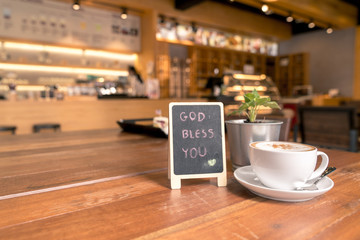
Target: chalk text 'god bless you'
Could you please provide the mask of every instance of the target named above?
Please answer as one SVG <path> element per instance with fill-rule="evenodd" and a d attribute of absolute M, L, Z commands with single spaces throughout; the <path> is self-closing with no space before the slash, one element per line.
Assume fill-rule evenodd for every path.
<path fill-rule="evenodd" d="M 214 138 L 214 130 L 211 128 L 206 129 L 202 128 L 203 129 L 182 129 L 181 133 L 183 139 L 201 139 L 210 138 L 208 139 Z M 181 121 L 184 122 L 202 122 L 205 120 L 206 116 L 203 112 L 196 112 L 192 111 L 188 113 L 184 112 L 181 112 L 179 116 Z M 185 158 L 190 158 L 194 159 L 198 157 L 204 157 L 207 155 L 207 151 L 206 147 L 191 147 L 193 148 L 187 147 L 189 148 L 181 148 L 184 153 Z"/>

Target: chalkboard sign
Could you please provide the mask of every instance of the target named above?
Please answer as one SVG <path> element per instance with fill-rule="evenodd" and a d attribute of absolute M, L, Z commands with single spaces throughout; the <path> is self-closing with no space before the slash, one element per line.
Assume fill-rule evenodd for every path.
<path fill-rule="evenodd" d="M 169 169 L 169 174 L 171 181 L 171 189 L 179 189 L 181 186 L 181 179 L 200 178 L 206 178 L 217 177 L 218 186 L 226 186 L 226 166 L 224 128 L 223 103 L 170 103 L 169 108 L 169 136 L 170 146 Z"/>

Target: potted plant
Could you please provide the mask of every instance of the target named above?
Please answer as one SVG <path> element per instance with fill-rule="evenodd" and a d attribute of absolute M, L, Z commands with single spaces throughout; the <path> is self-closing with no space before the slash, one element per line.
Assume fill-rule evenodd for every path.
<path fill-rule="evenodd" d="M 226 124 L 230 153 L 230 157 L 234 169 L 243 166 L 250 165 L 248 154 L 248 149 L 249 143 L 256 141 L 274 141 L 279 140 L 279 138 L 282 121 L 261 119 L 263 120 L 259 120 L 256 118 L 261 107 L 267 107 L 273 109 L 280 109 L 279 105 L 276 102 L 272 101 L 270 97 L 261 97 L 255 89 L 253 91 L 245 94 L 244 96 L 245 102 L 241 104 L 237 110 L 231 113 L 231 115 L 245 113 L 247 119 L 226 120 Z"/>

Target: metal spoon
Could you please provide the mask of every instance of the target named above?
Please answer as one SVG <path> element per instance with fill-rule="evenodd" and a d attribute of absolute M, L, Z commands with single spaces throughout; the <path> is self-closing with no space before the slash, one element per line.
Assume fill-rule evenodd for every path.
<path fill-rule="evenodd" d="M 320 182 L 323 178 L 332 172 L 336 170 L 336 167 L 328 167 L 322 174 L 322 175 L 317 178 L 310 186 L 300 187 L 295 190 L 318 190 L 318 188 L 316 184 Z"/>

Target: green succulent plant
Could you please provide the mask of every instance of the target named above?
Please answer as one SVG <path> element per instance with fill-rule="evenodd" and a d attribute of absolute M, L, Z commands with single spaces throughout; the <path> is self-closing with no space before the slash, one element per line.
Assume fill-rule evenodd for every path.
<path fill-rule="evenodd" d="M 238 109 L 231 113 L 234 114 L 240 114 L 243 112 L 245 113 L 247 117 L 249 122 L 255 122 L 259 110 L 261 106 L 266 107 L 268 107 L 272 109 L 280 109 L 280 107 L 275 101 L 271 101 L 271 97 L 261 97 L 256 90 L 255 88 L 253 91 L 245 94 L 244 97 L 245 98 L 245 102 L 240 105 Z"/>

